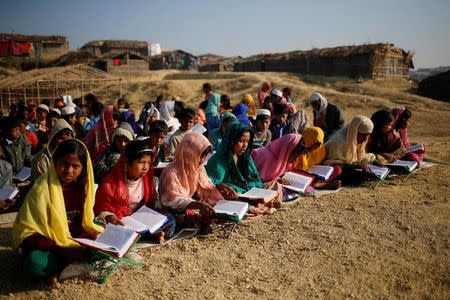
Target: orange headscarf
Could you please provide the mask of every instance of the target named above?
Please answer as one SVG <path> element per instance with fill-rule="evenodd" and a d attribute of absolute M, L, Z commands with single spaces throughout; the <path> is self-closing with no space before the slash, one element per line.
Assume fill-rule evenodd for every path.
<path fill-rule="evenodd" d="M 256 104 L 251 94 L 244 94 L 242 100 L 242 101 L 249 109 L 247 113 L 247 116 L 256 116 L 257 108 Z"/>
<path fill-rule="evenodd" d="M 300 155 L 297 159 L 295 169 L 305 171 L 309 170 L 313 165 L 320 164 L 324 160 L 326 155 L 325 151 L 324 142 L 324 133 L 321 128 L 317 127 L 308 127 L 303 133 L 303 138 L 305 143 L 305 147 L 309 147 L 316 142 L 320 142 L 322 144 L 318 148 L 313 151 L 306 154 Z"/>

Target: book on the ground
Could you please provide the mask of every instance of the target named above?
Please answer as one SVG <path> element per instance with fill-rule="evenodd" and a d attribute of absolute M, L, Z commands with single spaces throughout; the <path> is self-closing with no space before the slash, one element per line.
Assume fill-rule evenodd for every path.
<path fill-rule="evenodd" d="M 282 178 L 289 181 L 291 185 L 282 185 L 285 187 L 291 190 L 302 193 L 305 193 L 310 185 L 311 185 L 314 179 L 314 177 L 301 174 L 293 172 L 287 172 Z"/>
<path fill-rule="evenodd" d="M 316 177 L 323 180 L 328 180 L 333 173 L 334 169 L 333 166 L 321 165 L 315 165 L 309 169 L 308 172 L 308 173 L 312 174 Z"/>
<path fill-rule="evenodd" d="M 398 160 L 395 161 L 395 162 L 387 164 L 386 166 L 390 167 L 388 168 L 396 169 L 405 170 L 410 173 L 411 172 L 415 170 L 418 166 L 418 163 L 414 161 Z"/>
<path fill-rule="evenodd" d="M 245 216 L 249 208 L 249 204 L 245 202 L 225 200 L 221 200 L 214 206 L 214 210 L 216 213 L 217 218 L 221 218 L 232 221 L 236 222 L 240 222 Z"/>
<path fill-rule="evenodd" d="M 208 130 L 202 125 L 200 124 L 196 124 L 192 127 L 191 131 L 194 132 L 198 132 L 196 133 L 202 134 Z"/>
<path fill-rule="evenodd" d="M 124 256 L 132 246 L 138 238 L 140 234 L 133 230 L 122 226 L 109 223 L 101 234 L 97 236 L 96 240 L 92 240 L 83 238 L 72 238 L 77 242 L 82 245 L 87 247 L 103 251 L 120 258 Z"/>
<path fill-rule="evenodd" d="M 420 150 L 424 150 L 424 145 L 422 144 L 413 144 L 415 145 L 411 145 L 407 150 L 406 148 L 406 153 L 409 153 L 414 152 Z"/>
<path fill-rule="evenodd" d="M 261 201 L 265 203 L 269 202 L 274 199 L 277 195 L 277 191 L 260 188 L 255 187 L 243 194 L 240 194 L 239 197 L 240 198 L 250 201 Z"/>
<path fill-rule="evenodd" d="M 18 181 L 22 182 L 28 179 L 31 175 L 31 168 L 27 167 L 23 167 L 20 171 L 13 176 L 13 180 L 14 179 Z"/>
<path fill-rule="evenodd" d="M 136 231 L 142 233 L 148 231 L 153 234 L 156 231 L 166 222 L 167 218 L 166 216 L 144 205 L 130 216 L 125 217 L 121 220 L 125 225 L 125 227 Z"/>
<path fill-rule="evenodd" d="M 3 200 L 12 199 L 16 196 L 19 191 L 18 189 L 13 186 L 5 185 L 1 188 L 0 189 L 0 201 Z"/>
<path fill-rule="evenodd" d="M 390 172 L 389 168 L 385 167 L 381 167 L 370 164 L 367 165 L 370 171 L 366 174 L 370 174 L 378 178 L 383 180 L 389 173 Z"/>

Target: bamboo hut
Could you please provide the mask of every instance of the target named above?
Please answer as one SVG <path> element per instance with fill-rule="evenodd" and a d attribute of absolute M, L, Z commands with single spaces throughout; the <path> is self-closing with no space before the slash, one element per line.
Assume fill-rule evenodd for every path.
<path fill-rule="evenodd" d="M 293 51 L 284 53 L 268 54 L 259 54 L 244 59 L 240 62 L 236 62 L 234 66 L 234 71 L 245 72 L 290 72 L 304 74 L 309 74 L 331 76 L 339 76 L 356 78 L 361 77 L 365 78 L 394 77 L 407 78 L 409 69 L 414 67 L 412 59 L 413 54 L 391 44 L 378 43 L 354 46 L 345 46 L 330 48 L 315 49 L 307 51 Z"/>
<path fill-rule="evenodd" d="M 146 41 L 128 40 L 94 40 L 96 41 L 91 41 L 82 46 L 81 49 L 99 57 L 105 54 L 110 53 L 121 54 L 119 53 L 129 52 L 144 56 L 148 56 L 148 44 Z"/>

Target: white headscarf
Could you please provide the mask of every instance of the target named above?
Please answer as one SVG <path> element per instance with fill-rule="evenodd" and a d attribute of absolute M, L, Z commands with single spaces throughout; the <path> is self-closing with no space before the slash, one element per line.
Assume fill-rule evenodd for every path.
<path fill-rule="evenodd" d="M 326 159 L 324 163 L 329 164 L 338 163 L 336 164 L 349 163 L 372 163 L 375 159 L 375 155 L 371 153 L 366 153 L 365 150 L 367 141 L 361 144 L 357 144 L 357 139 L 358 133 L 363 133 L 367 134 L 372 132 L 373 128 L 373 122 L 367 117 L 359 115 L 353 118 L 353 120 L 347 125 L 335 133 L 325 144 L 326 154 Z"/>
<path fill-rule="evenodd" d="M 168 137 L 176 131 L 180 126 L 178 119 L 174 118 L 173 115 L 175 112 L 174 107 L 175 101 L 164 101 L 160 109 L 160 115 L 162 120 L 164 120 L 169 128 L 169 132 L 167 136 Z"/>
<path fill-rule="evenodd" d="M 315 112 L 314 116 L 315 120 L 319 120 L 321 113 L 325 111 L 327 107 L 328 103 L 327 99 L 319 93 L 317 91 L 310 96 L 310 103 L 317 101 L 320 101 L 320 106 L 319 110 L 317 110 L 313 107 L 314 112 Z"/>

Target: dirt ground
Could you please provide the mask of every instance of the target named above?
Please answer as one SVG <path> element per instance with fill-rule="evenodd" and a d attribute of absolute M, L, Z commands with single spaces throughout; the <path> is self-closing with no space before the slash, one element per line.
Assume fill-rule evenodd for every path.
<path fill-rule="evenodd" d="M 314 91 L 322 92 L 329 100 L 342 108 L 347 122 L 356 114 L 371 115 L 376 109 L 407 105 L 413 112 L 413 123 L 410 131 L 411 141 L 426 143 L 429 158 L 439 162 L 437 166 L 421 169 L 406 180 L 395 178 L 373 190 L 365 186 L 345 190 L 318 198 L 307 197 L 294 204 L 288 205 L 273 215 L 264 217 L 238 228 L 229 239 L 224 239 L 220 230 L 204 238 L 200 237 L 139 251 L 145 258 L 144 267 L 117 271 L 103 286 L 83 278 L 67 280 L 54 289 L 30 281 L 20 271 L 20 260 L 10 249 L 10 224 L 0 227 L 0 298 L 45 299 L 52 298 L 79 299 L 206 298 L 220 299 L 243 298 L 294 299 L 317 298 L 338 299 L 347 298 L 370 299 L 450 299 L 450 181 L 447 175 L 450 171 L 450 104 L 430 100 L 413 94 L 414 85 L 404 81 L 368 81 L 362 84 L 342 79 L 306 78 L 284 73 L 263 73 L 211 75 L 177 72 L 160 72 L 141 78 L 134 79 L 125 85 L 126 95 L 136 109 L 163 90 L 168 95 L 177 95 L 192 103 L 198 103 L 201 97 L 200 87 L 203 82 L 211 81 L 218 92 L 228 93 L 236 104 L 241 94 L 249 92 L 255 95 L 262 81 L 270 80 L 278 87 L 291 86 L 297 108 L 305 108 L 311 117 L 310 108 L 305 105 L 307 97 Z M 99 94 L 104 101 L 115 99 L 118 89 L 113 86 Z"/>

